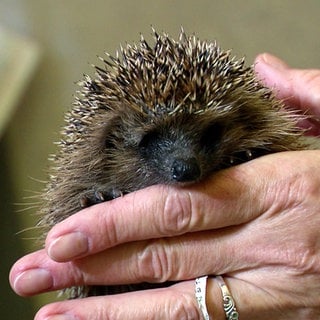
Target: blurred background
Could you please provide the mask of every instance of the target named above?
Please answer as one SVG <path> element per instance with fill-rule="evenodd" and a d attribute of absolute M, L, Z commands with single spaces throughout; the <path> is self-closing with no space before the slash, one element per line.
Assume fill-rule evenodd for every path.
<path fill-rule="evenodd" d="M 90 63 L 99 63 L 97 56 L 105 52 L 114 53 L 121 43 L 139 41 L 139 34 L 143 33 L 147 39 L 151 39 L 151 25 L 159 31 L 165 31 L 176 38 L 182 25 L 187 33 L 194 33 L 202 39 L 211 40 L 216 39 L 224 49 L 232 49 L 234 54 L 239 57 L 245 56 L 248 64 L 252 63 L 255 56 L 259 53 L 267 51 L 277 55 L 293 66 L 301 68 L 320 68 L 320 43 L 319 30 L 320 0 L 275 0 L 261 1 L 257 0 L 231 1 L 200 0 L 196 1 L 180 0 L 142 1 L 90 0 L 0 0 L 0 199 L 1 225 L 0 301 L 1 319 L 32 319 L 37 309 L 49 297 L 22 298 L 15 295 L 10 288 L 7 280 L 10 267 L 18 257 L 31 250 L 34 241 L 25 239 L 28 233 L 19 234 L 18 231 L 34 225 L 35 221 L 32 195 L 43 188 L 41 181 L 46 180 L 47 157 L 55 151 L 54 141 L 58 140 L 64 112 L 71 106 L 76 88 L 75 82 L 82 78 L 83 73 L 93 74 Z M 31 207 L 25 211 L 20 209 Z"/>

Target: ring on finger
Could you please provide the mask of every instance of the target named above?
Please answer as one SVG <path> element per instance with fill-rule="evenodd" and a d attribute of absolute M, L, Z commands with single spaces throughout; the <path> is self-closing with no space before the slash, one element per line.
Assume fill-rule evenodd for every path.
<path fill-rule="evenodd" d="M 216 279 L 220 287 L 222 293 L 223 301 L 223 306 L 227 320 L 238 320 L 239 318 L 239 314 L 236 308 L 234 299 L 233 298 L 222 276 L 216 276 Z"/>
<path fill-rule="evenodd" d="M 215 276 L 218 283 L 222 293 L 223 303 L 223 307 L 225 314 L 227 320 L 239 320 L 239 314 L 236 308 L 234 300 L 222 276 Z M 207 280 L 208 276 L 204 276 L 196 279 L 195 282 L 195 294 L 198 305 L 204 320 L 209 320 L 211 319 L 208 313 L 206 303 L 206 292 Z"/>
<path fill-rule="evenodd" d="M 207 310 L 206 301 L 206 290 L 207 280 L 208 276 L 202 276 L 204 277 L 200 277 L 195 280 L 195 294 L 198 305 L 204 320 L 210 320 L 210 318 Z"/>

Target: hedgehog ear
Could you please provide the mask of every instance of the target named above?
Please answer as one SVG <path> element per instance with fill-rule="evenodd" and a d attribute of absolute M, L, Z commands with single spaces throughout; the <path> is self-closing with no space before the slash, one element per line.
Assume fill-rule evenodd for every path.
<path fill-rule="evenodd" d="M 107 150 L 116 149 L 116 146 L 119 145 L 120 140 L 119 142 L 120 136 L 119 138 L 119 133 L 122 132 L 121 120 L 116 116 L 117 117 L 112 117 L 106 122 L 103 125 L 104 128 L 102 136 L 102 146 L 104 150 Z"/>
<path fill-rule="evenodd" d="M 115 149 L 116 147 L 116 140 L 115 136 L 111 134 L 110 136 L 109 134 L 105 137 L 104 144 L 104 148 L 108 150 Z"/>

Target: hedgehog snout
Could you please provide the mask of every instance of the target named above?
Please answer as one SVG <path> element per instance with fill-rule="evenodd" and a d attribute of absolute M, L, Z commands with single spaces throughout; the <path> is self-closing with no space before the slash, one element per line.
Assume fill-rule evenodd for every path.
<path fill-rule="evenodd" d="M 181 182 L 191 182 L 195 181 L 199 179 L 201 175 L 201 170 L 198 162 L 195 157 L 190 157 L 192 158 L 187 158 L 183 159 L 181 158 L 175 159 L 173 163 L 171 168 L 172 178 L 174 181 Z"/>

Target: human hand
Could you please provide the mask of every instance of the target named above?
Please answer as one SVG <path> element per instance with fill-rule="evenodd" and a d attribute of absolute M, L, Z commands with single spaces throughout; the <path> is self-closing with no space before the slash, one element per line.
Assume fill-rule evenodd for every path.
<path fill-rule="evenodd" d="M 205 274 L 224 274 L 242 319 L 286 319 L 291 316 L 300 319 L 319 319 L 319 237 L 318 233 L 319 215 L 319 150 L 270 155 L 221 172 L 201 184 L 181 189 L 171 187 L 155 186 L 82 211 L 56 226 L 48 235 L 47 247 L 50 257 L 63 263 L 56 263 L 48 257 L 44 249 L 25 257 L 16 263 L 11 272 L 10 281 L 17 293 L 27 295 L 82 284 L 109 284 L 145 281 L 186 280 Z M 77 319 L 177 319 L 184 318 L 201 319 L 194 296 L 194 280 L 187 280 L 167 288 L 113 296 L 89 298 L 81 300 L 59 302 L 46 306 L 38 312 L 37 319 L 46 319 L 49 315 L 66 314 Z M 220 291 L 216 281 L 211 278 L 208 282 L 207 304 L 211 315 L 218 319 L 224 319 Z M 64 241 L 58 238 L 72 231 L 76 231 L 75 237 Z M 81 233 L 87 236 L 88 240 L 81 239 Z M 43 269 L 39 274 L 32 269 Z"/>
<path fill-rule="evenodd" d="M 221 172 L 201 184 L 181 190 L 165 186 L 155 186 L 84 210 L 54 227 L 48 236 L 47 249 L 51 257 L 60 261 L 67 261 L 70 256 L 74 256 L 76 249 L 84 247 L 81 238 L 63 241 L 60 236 L 76 232 L 89 238 L 87 252 L 80 259 L 62 263 L 51 260 L 43 249 L 23 258 L 13 267 L 10 277 L 11 283 L 18 294 L 30 295 L 49 290 L 59 289 L 73 285 L 129 283 L 136 281 L 158 281 L 191 279 L 204 274 L 224 274 L 242 319 L 286 319 L 291 316 L 300 319 L 317 319 L 320 314 L 320 260 L 319 233 L 320 151 L 304 151 L 270 155 Z M 87 298 L 82 300 L 65 301 L 45 306 L 38 314 L 37 319 L 46 319 L 50 315 L 65 313 L 77 319 L 176 319 L 186 318 L 200 319 L 194 295 L 193 280 L 179 283 L 168 288 L 112 296 Z M 215 280 L 211 278 L 208 282 L 207 302 L 210 314 L 217 319 L 223 319 L 220 291 Z"/>

